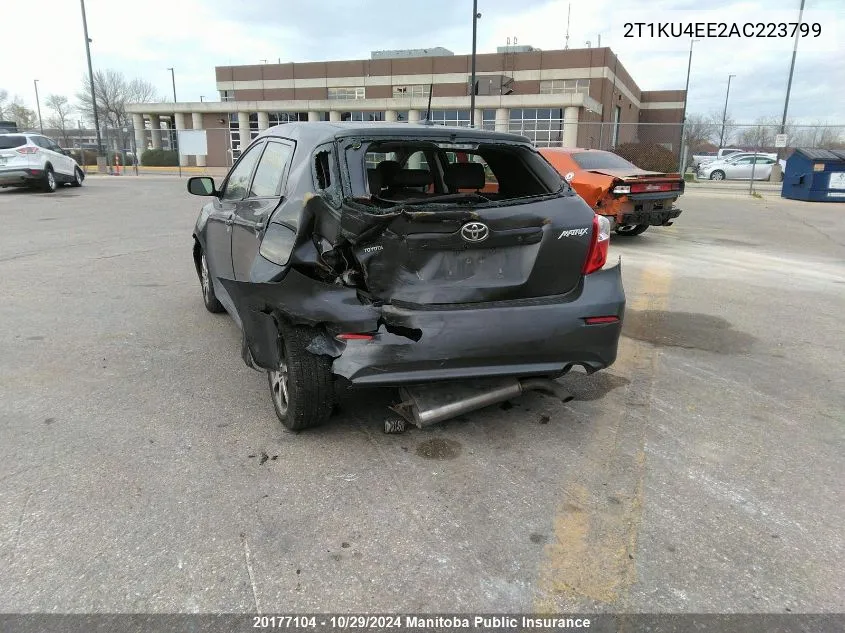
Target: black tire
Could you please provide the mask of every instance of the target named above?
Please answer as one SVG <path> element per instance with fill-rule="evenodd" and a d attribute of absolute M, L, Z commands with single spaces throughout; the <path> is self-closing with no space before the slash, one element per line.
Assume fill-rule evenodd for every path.
<path fill-rule="evenodd" d="M 224 308 L 216 297 L 211 277 L 209 271 L 205 254 L 201 250 L 200 255 L 199 268 L 198 272 L 204 304 L 207 310 L 212 313 L 220 313 L 224 312 Z"/>
<path fill-rule="evenodd" d="M 329 356 L 315 354 L 305 349 L 314 337 L 315 330 L 309 327 L 293 326 L 283 323 L 280 326 L 279 349 L 281 362 L 278 370 L 268 372 L 268 383 L 275 412 L 281 423 L 289 430 L 297 431 L 319 426 L 329 419 L 333 410 L 335 398 L 331 366 L 332 360 Z"/>
<path fill-rule="evenodd" d="M 74 171 L 74 180 L 70 183 L 72 187 L 81 187 L 84 180 L 85 176 L 81 169 L 77 166 Z"/>
<path fill-rule="evenodd" d="M 41 190 L 46 193 L 52 193 L 56 191 L 58 187 L 58 183 L 56 179 L 54 171 L 52 167 L 48 165 L 45 170 L 45 173 L 43 181 L 41 185 Z"/>
<path fill-rule="evenodd" d="M 710 179 L 712 180 L 721 181 L 725 180 L 725 172 L 724 172 L 720 170 L 714 170 L 710 175 Z"/>
<path fill-rule="evenodd" d="M 640 225 L 621 225 L 617 226 L 615 230 L 618 236 L 636 236 L 641 234 L 646 231 L 649 227 L 649 225 L 638 224 Z"/>

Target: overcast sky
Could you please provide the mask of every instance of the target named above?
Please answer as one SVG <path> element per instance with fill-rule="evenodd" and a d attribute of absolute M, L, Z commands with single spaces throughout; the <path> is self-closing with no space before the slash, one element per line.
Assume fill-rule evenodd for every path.
<path fill-rule="evenodd" d="M 86 0 L 94 69 L 111 68 L 152 81 L 162 97 L 172 99 L 169 66 L 175 67 L 177 95 L 179 101 L 218 100 L 214 76 L 214 65 L 342 59 L 368 58 L 371 50 L 443 46 L 457 53 L 471 52 L 471 0 L 312 0 L 147 0 L 129 3 L 110 0 Z M 571 1 L 570 48 L 584 48 L 588 39 L 595 47 L 600 34 L 602 46 L 610 46 L 642 89 L 682 89 L 686 78 L 689 38 L 665 41 L 623 38 L 622 20 L 677 20 L 676 10 L 709 9 L 696 17 L 744 22 L 797 17 L 799 0 L 626 0 Z M 78 0 L 41 0 L 37 3 L 3 2 L 3 24 L 28 24 L 29 28 L 3 28 L 0 87 L 35 106 L 33 79 L 38 79 L 42 101 L 51 92 L 73 97 L 87 68 Z M 737 121 L 753 121 L 761 116 L 781 116 L 792 47 L 792 39 L 771 40 L 704 40 L 695 45 L 690 83 L 689 112 L 702 113 L 722 110 L 728 73 L 738 75 L 732 80 L 729 110 Z M 823 24 L 823 37 L 799 44 L 789 115 L 803 122 L 822 121 L 845 124 L 845 52 L 838 41 L 845 33 L 841 0 L 806 0 L 805 20 L 818 18 Z M 479 0 L 478 52 L 493 52 L 509 37 L 545 50 L 564 48 L 568 0 Z"/>

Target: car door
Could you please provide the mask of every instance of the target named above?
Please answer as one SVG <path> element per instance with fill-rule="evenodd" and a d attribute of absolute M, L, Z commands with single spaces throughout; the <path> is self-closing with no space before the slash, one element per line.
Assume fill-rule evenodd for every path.
<path fill-rule="evenodd" d="M 292 142 L 281 139 L 272 138 L 268 140 L 254 172 L 248 195 L 237 203 L 234 211 L 232 231 L 232 255 L 235 280 L 248 280 L 259 249 L 264 232 L 273 212 L 284 199 L 284 185 L 295 146 Z"/>
<path fill-rule="evenodd" d="M 250 147 L 242 154 L 229 173 L 222 186 L 220 196 L 213 199 L 207 208 L 208 216 L 205 227 L 205 251 L 210 273 L 213 279 L 234 279 L 232 252 L 232 231 L 233 219 L 236 207 L 246 196 L 255 166 L 265 143 L 259 142 Z"/>
<path fill-rule="evenodd" d="M 756 159 L 756 163 L 753 176 L 755 180 L 768 180 L 771 175 L 772 167 L 774 163 L 774 159 L 762 156 L 758 156 Z"/>
<path fill-rule="evenodd" d="M 745 157 L 736 161 L 734 164 L 726 166 L 725 170 L 727 179 L 750 179 L 752 166 L 753 157 Z"/>
<path fill-rule="evenodd" d="M 33 138 L 48 158 L 47 159 L 53 167 L 54 173 L 58 175 L 59 182 L 67 179 L 66 177 L 74 173 L 69 168 L 69 160 L 58 145 L 49 138 L 42 136 L 33 137 Z"/>
<path fill-rule="evenodd" d="M 59 172 L 66 176 L 73 176 L 74 174 L 75 162 L 72 157 L 68 156 L 64 149 L 61 148 L 54 140 L 45 137 L 50 149 L 56 157 L 57 162 L 61 165 Z"/>

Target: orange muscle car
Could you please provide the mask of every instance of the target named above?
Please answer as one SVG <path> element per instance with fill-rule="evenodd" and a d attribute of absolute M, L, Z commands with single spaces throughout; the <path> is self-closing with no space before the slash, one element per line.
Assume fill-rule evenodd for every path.
<path fill-rule="evenodd" d="M 682 211 L 674 206 L 684 189 L 684 182 L 679 173 L 662 173 L 643 170 L 613 153 L 600 150 L 573 148 L 540 148 L 540 152 L 575 190 L 598 214 L 608 217 L 619 235 L 639 235 L 650 226 L 669 226 Z"/>

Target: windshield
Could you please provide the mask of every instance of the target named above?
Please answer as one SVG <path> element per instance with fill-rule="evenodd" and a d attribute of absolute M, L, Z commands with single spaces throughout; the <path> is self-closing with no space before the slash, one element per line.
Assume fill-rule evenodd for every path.
<path fill-rule="evenodd" d="M 0 149 L 9 149 L 16 148 L 22 146 L 26 144 L 26 137 L 19 135 L 0 135 Z"/>
<path fill-rule="evenodd" d="M 631 163 L 613 153 L 601 151 L 592 151 L 588 152 L 581 152 L 572 154 L 572 158 L 581 168 L 586 170 L 599 169 L 637 169 L 637 167 Z"/>

